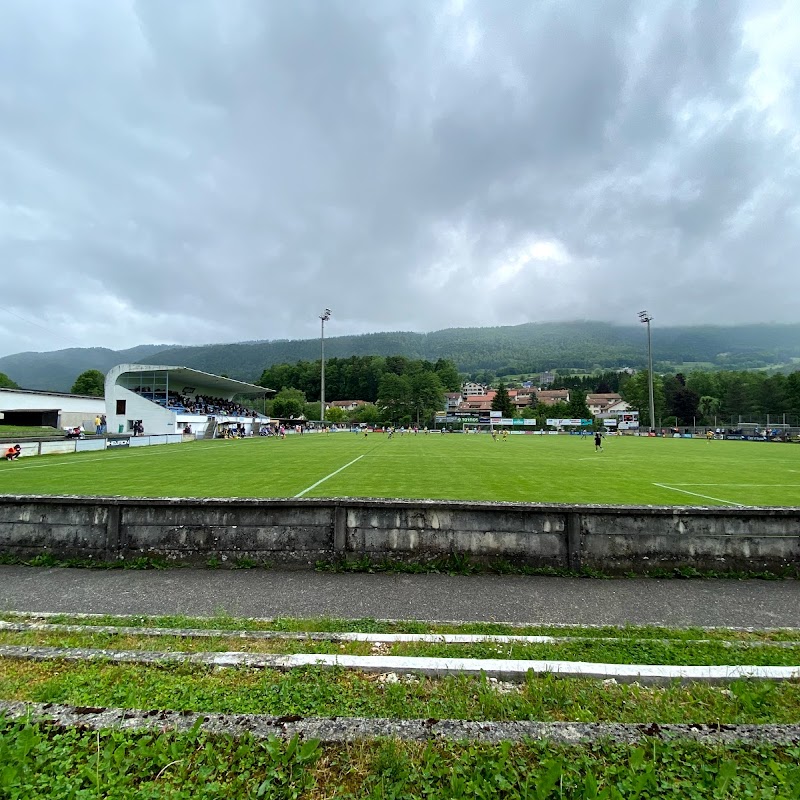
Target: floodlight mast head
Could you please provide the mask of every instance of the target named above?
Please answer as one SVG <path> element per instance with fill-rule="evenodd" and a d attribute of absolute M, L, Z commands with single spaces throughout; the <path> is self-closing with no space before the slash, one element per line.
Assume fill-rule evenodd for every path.
<path fill-rule="evenodd" d="M 650 430 L 653 431 L 655 427 L 654 390 L 653 372 L 652 351 L 650 324 L 653 318 L 644 310 L 639 313 L 640 322 L 647 325 L 648 349 L 648 385 L 649 403 L 650 425 Z"/>
<path fill-rule="evenodd" d="M 324 343 L 324 323 L 330 319 L 332 311 L 328 308 L 325 308 L 322 314 L 318 315 L 321 321 L 321 387 L 320 391 L 321 407 L 320 420 L 324 427 L 325 417 L 325 366 Z"/>

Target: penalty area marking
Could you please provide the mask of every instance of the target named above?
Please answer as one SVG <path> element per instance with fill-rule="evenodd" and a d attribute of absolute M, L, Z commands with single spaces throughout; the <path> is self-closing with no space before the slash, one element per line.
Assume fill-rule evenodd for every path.
<path fill-rule="evenodd" d="M 653 485 L 669 490 L 679 492 L 696 497 L 707 499 L 734 506 L 743 508 L 747 507 L 746 505 L 732 501 L 699 493 L 693 492 L 673 486 L 660 483 L 654 483 Z"/>
<path fill-rule="evenodd" d="M 300 492 L 293 497 L 299 498 L 317 487 L 329 479 L 363 458 L 367 454 L 362 454 L 351 461 L 318 481 Z"/>

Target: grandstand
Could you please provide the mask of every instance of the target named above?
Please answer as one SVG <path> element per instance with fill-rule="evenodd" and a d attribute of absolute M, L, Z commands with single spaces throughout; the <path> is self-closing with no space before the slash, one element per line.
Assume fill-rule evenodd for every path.
<path fill-rule="evenodd" d="M 109 433 L 136 433 L 136 424 L 140 423 L 145 434 L 170 434 L 190 432 L 199 437 L 211 438 L 221 423 L 242 423 L 247 433 L 256 432 L 261 424 L 270 421 L 266 416 L 232 399 L 238 395 L 270 395 L 273 390 L 252 384 L 180 366 L 165 366 L 134 364 L 121 364 L 111 369 L 105 377 L 105 402 Z"/>

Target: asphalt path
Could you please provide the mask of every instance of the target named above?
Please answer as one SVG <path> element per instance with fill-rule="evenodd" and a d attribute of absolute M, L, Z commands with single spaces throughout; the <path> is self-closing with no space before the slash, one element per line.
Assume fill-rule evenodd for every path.
<path fill-rule="evenodd" d="M 0 611 L 118 614 L 211 616 L 222 613 L 246 617 L 328 617 L 598 625 L 647 624 L 683 626 L 796 627 L 800 625 L 800 582 L 707 579 L 595 579 L 489 575 L 459 576 L 424 574 L 341 574 L 307 571 L 173 569 L 162 571 L 120 571 L 0 566 Z"/>

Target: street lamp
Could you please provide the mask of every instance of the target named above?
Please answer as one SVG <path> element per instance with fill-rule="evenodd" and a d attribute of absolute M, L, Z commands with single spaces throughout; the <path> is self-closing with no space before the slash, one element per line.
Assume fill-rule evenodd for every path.
<path fill-rule="evenodd" d="M 638 314 L 640 322 L 647 325 L 648 353 L 648 379 L 649 401 L 650 427 L 651 432 L 654 428 L 655 421 L 654 400 L 653 377 L 652 345 L 651 342 L 651 330 L 650 325 L 652 318 L 647 311 L 643 311 Z"/>
<path fill-rule="evenodd" d="M 325 416 L 325 366 L 324 343 L 324 323 L 330 319 L 332 312 L 327 307 L 319 317 L 321 321 L 321 420 L 324 428 Z"/>

